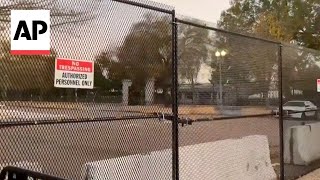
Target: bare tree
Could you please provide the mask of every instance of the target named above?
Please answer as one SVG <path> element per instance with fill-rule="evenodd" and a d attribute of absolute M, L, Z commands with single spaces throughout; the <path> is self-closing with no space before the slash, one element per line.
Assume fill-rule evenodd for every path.
<path fill-rule="evenodd" d="M 4 30 L 8 28 L 8 24 L 10 21 L 10 11 L 14 9 L 15 10 L 30 10 L 43 9 L 47 9 L 51 11 L 51 27 L 59 27 L 65 25 L 76 24 L 80 24 L 94 19 L 97 15 L 97 11 L 96 11 L 100 4 L 102 0 L 94 0 L 90 1 L 80 0 L 64 0 L 66 1 L 58 0 L 6 0 L 0 3 L 0 30 Z"/>

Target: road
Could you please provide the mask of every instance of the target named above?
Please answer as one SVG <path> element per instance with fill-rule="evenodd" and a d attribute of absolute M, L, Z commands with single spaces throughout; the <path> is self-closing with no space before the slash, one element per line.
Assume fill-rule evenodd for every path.
<path fill-rule="evenodd" d="M 139 119 L 134 120 L 107 122 L 96 122 L 72 124 L 36 125 L 30 126 L 6 127 L 0 128 L 0 136 L 2 137 L 0 141 L 0 162 L 5 163 L 10 163 L 22 161 L 36 162 L 42 165 L 43 172 L 69 179 L 80 179 L 83 172 L 83 165 L 87 162 L 123 156 L 133 154 L 144 153 L 157 150 L 171 148 L 171 122 L 161 122 L 156 119 Z M 277 119 L 267 118 L 255 118 L 194 123 L 190 126 L 180 127 L 180 141 L 179 145 L 183 146 L 226 139 L 259 134 L 268 136 L 271 146 L 277 148 L 279 141 Z M 203 156 L 209 156 L 213 152 L 209 152 Z M 128 115 L 127 112 L 122 114 Z M 173 158 L 170 155 L 169 159 Z"/>
<path fill-rule="evenodd" d="M 83 165 L 88 162 L 123 156 L 133 154 L 143 154 L 152 151 L 171 148 L 171 122 L 161 122 L 156 119 L 138 119 L 132 120 L 106 122 L 95 122 L 64 124 L 39 125 L 6 127 L 0 128 L 0 160 L 1 164 L 23 161 L 36 162 L 42 165 L 43 172 L 53 175 L 63 177 L 69 179 L 81 179 L 83 171 Z M 278 119 L 271 117 L 260 117 L 206 122 L 196 122 L 189 126 L 179 127 L 179 145 L 183 146 L 215 141 L 232 138 L 238 138 L 250 135 L 266 135 L 269 140 L 272 163 L 279 163 L 279 128 Z M 100 108 L 95 107 L 79 110 L 58 109 L 53 110 L 47 109 L 31 109 L 25 108 L 21 108 L 11 109 L 15 121 L 19 120 L 18 116 L 25 120 L 40 120 L 49 117 L 53 118 L 62 117 L 72 118 L 81 117 L 102 117 L 129 116 L 142 115 L 136 112 L 118 111 L 119 107 Z M 295 125 L 299 125 L 299 121 L 286 120 L 284 124 L 285 129 Z M 287 167 L 286 171 L 296 174 L 300 172 L 292 172 L 292 167 Z M 202 156 L 209 156 L 214 152 L 208 152 Z M 171 167 L 167 167 L 169 172 Z M 168 159 L 172 159 L 171 155 Z"/>

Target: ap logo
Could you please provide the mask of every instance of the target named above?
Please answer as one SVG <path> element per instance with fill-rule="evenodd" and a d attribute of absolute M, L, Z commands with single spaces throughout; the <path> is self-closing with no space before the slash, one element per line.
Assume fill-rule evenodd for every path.
<path fill-rule="evenodd" d="M 46 55 L 50 54 L 50 10 L 11 10 L 11 54 L 18 55 Z"/>

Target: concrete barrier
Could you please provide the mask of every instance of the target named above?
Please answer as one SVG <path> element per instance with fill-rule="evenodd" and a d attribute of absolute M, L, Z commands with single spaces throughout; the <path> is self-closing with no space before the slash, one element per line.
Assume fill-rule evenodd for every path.
<path fill-rule="evenodd" d="M 319 160 L 320 158 L 320 143 L 319 139 L 320 135 L 320 123 L 314 123 L 312 124 L 308 124 L 299 126 L 295 126 L 290 128 L 285 132 L 284 149 L 284 157 L 285 163 L 287 163 L 299 165 L 308 165 L 314 161 Z"/>
<path fill-rule="evenodd" d="M 220 108 L 218 108 L 221 115 L 226 116 L 241 116 L 242 114 L 242 108 L 239 106 L 224 106 Z"/>
<path fill-rule="evenodd" d="M 90 180 L 98 180 L 102 179 L 107 180 L 121 180 L 128 179 L 132 180 L 151 179 L 171 179 L 172 175 L 171 176 L 171 155 L 169 151 L 165 151 L 161 152 L 154 152 L 148 155 L 135 155 L 122 157 L 94 162 L 86 163 L 84 167 L 85 173 L 85 178 L 83 179 Z M 169 154 L 170 156 L 165 156 Z"/>
<path fill-rule="evenodd" d="M 268 140 L 266 136 L 249 136 L 239 139 L 231 139 L 182 147 L 180 149 L 180 179 L 189 180 L 207 179 L 218 180 L 237 180 L 241 179 L 246 180 L 272 180 L 276 179 L 276 174 L 271 164 Z M 128 179 L 153 179 L 158 180 L 167 179 L 171 179 L 172 158 L 171 149 L 159 151 L 144 155 L 135 155 L 87 163 L 84 167 L 87 180 L 94 180 L 103 179 L 108 180 L 115 179 L 119 180 Z"/>

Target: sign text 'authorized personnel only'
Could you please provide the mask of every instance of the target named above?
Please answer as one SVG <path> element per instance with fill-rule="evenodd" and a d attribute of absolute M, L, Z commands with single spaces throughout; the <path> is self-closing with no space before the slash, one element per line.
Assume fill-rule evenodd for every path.
<path fill-rule="evenodd" d="M 93 89 L 94 81 L 94 62 L 92 61 L 76 60 L 71 59 L 57 58 L 55 62 L 55 74 L 54 87 L 61 88 L 70 88 L 89 89 Z"/>

